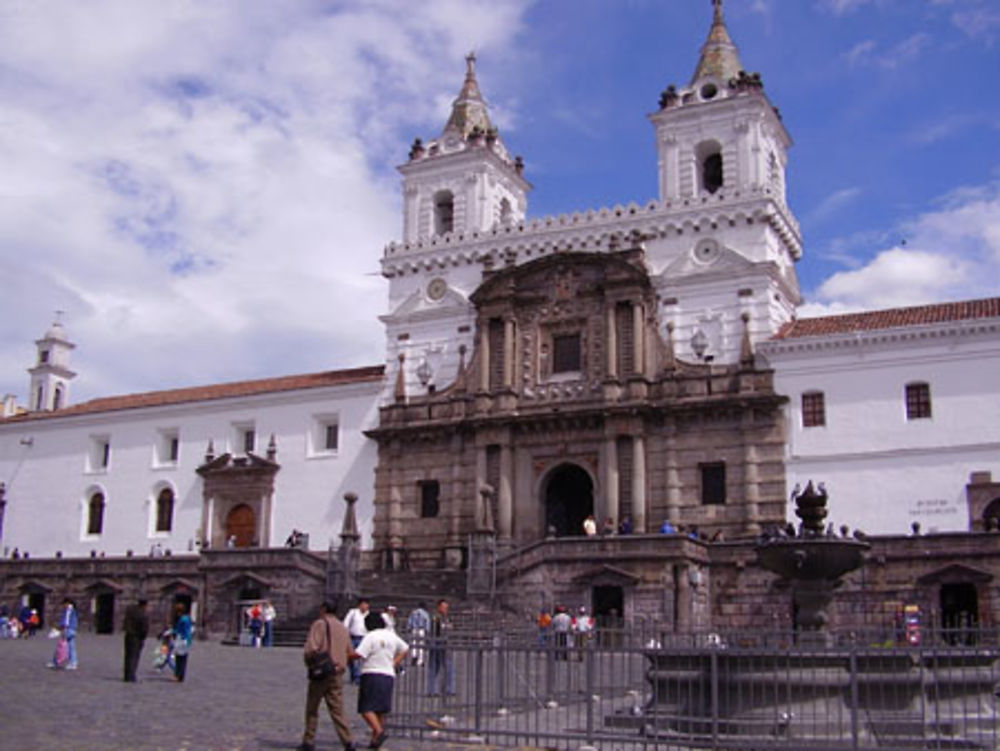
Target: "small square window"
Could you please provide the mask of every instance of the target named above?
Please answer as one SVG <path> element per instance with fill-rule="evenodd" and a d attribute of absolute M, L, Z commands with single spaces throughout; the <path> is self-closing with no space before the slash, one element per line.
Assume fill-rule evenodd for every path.
<path fill-rule="evenodd" d="M 581 370 L 581 343 L 579 333 L 565 335 L 557 335 L 552 337 L 552 374 L 571 372 L 577 372 Z"/>
<path fill-rule="evenodd" d="M 440 508 L 440 483 L 436 480 L 426 480 L 418 482 L 420 494 L 421 512 L 421 518 L 433 518 L 438 516 Z"/>
<path fill-rule="evenodd" d="M 907 384 L 905 390 L 907 420 L 931 418 L 931 397 L 929 384 L 921 382 Z"/>
<path fill-rule="evenodd" d="M 109 468 L 111 455 L 110 438 L 106 436 L 91 436 L 89 451 L 87 458 L 87 470 L 91 472 L 104 472 Z"/>
<path fill-rule="evenodd" d="M 256 437 L 255 424 L 252 422 L 232 423 L 232 437 L 231 441 L 232 453 L 238 453 L 249 454 L 255 452 L 256 442 Z"/>
<path fill-rule="evenodd" d="M 180 447 L 179 434 L 176 429 L 165 429 L 158 431 L 156 439 L 156 444 L 154 448 L 154 466 L 161 467 L 175 466 L 178 463 Z"/>
<path fill-rule="evenodd" d="M 809 392 L 802 394 L 801 401 L 803 427 L 816 427 L 825 425 L 825 398 L 823 392 Z"/>
<path fill-rule="evenodd" d="M 311 457 L 328 457 L 335 456 L 339 450 L 340 436 L 339 415 L 333 413 L 329 414 L 312 415 L 307 441 L 307 455 Z"/>
<path fill-rule="evenodd" d="M 699 464 L 699 468 L 701 475 L 701 499 L 703 505 L 717 505 L 724 504 L 726 500 L 726 468 L 723 462 Z"/>

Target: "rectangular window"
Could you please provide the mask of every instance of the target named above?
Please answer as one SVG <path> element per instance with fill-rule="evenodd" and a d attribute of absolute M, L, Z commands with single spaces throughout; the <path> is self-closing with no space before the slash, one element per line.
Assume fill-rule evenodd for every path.
<path fill-rule="evenodd" d="M 622 377 L 634 374 L 634 319 L 631 303 L 623 302 L 617 304 L 615 308 L 615 318 L 617 353 L 617 367 L 618 375 Z"/>
<path fill-rule="evenodd" d="M 825 425 L 825 400 L 823 392 L 809 392 L 802 394 L 801 401 L 803 427 L 816 427 Z"/>
<path fill-rule="evenodd" d="M 907 384 L 905 390 L 907 420 L 931 418 L 931 398 L 929 384 L 921 382 Z"/>
<path fill-rule="evenodd" d="M 180 448 L 179 439 L 179 432 L 175 429 L 165 429 L 158 431 L 157 436 L 156 444 L 154 448 L 154 466 L 160 467 L 164 467 L 176 465 L 179 459 L 179 452 Z"/>
<path fill-rule="evenodd" d="M 242 433 L 242 445 L 244 453 L 252 453 L 255 448 L 255 430 L 251 428 L 249 429 L 245 429 Z"/>
<path fill-rule="evenodd" d="M 552 374 L 572 372 L 578 372 L 582 370 L 581 363 L 581 338 L 579 333 L 556 335 L 552 338 Z"/>
<path fill-rule="evenodd" d="M 254 422 L 245 422 L 233 423 L 232 426 L 231 450 L 233 454 L 243 453 L 244 454 L 254 453 L 256 445 L 256 432 Z"/>
<path fill-rule="evenodd" d="M 703 505 L 715 505 L 724 504 L 726 500 L 726 470 L 724 462 L 698 464 L 701 476 L 701 500 Z"/>
<path fill-rule="evenodd" d="M 87 458 L 87 471 L 94 472 L 104 472 L 109 468 L 111 455 L 110 440 L 109 436 L 91 436 L 89 451 Z"/>
<path fill-rule="evenodd" d="M 339 415 L 335 413 L 312 415 L 310 431 L 307 437 L 307 448 L 308 456 L 315 457 L 328 457 L 336 455 L 339 448 L 340 433 L 339 428 Z"/>
<path fill-rule="evenodd" d="M 420 496 L 421 512 L 421 518 L 433 518 L 438 516 L 440 508 L 440 483 L 436 480 L 426 480 L 418 482 Z"/>

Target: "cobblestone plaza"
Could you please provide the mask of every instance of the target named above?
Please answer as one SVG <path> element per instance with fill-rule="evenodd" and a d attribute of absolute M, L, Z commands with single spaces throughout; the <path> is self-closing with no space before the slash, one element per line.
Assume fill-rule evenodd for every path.
<path fill-rule="evenodd" d="M 79 668 L 76 672 L 45 669 L 56 643 L 39 635 L 30 639 L 0 640 L 0 671 L 4 688 L 0 693 L 0 749 L 96 751 L 264 751 L 295 748 L 301 739 L 306 685 L 300 650 L 291 648 L 255 649 L 224 646 L 214 642 L 196 642 L 190 658 L 186 682 L 178 683 L 151 668 L 157 640 L 146 640 L 137 684 L 122 682 L 123 646 L 121 636 L 79 636 Z M 382 748 L 395 750 L 464 749 L 466 745 L 447 742 L 425 742 L 393 736 L 390 717 L 390 739 Z M 356 689 L 345 687 L 345 705 L 359 748 L 365 748 L 370 736 L 356 711 Z M 333 751 L 340 748 L 325 708 L 321 708 L 317 749 Z"/>

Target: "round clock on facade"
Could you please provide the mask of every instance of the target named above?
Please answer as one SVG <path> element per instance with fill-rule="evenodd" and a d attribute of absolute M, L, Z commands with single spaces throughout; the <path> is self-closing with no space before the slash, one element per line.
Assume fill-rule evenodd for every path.
<path fill-rule="evenodd" d="M 427 295 L 429 299 L 436 301 L 442 300 L 447 290 L 447 284 L 444 279 L 439 277 L 433 279 L 428 283 L 427 290 Z"/>
<path fill-rule="evenodd" d="M 718 242 L 713 239 L 707 238 L 698 242 L 693 251 L 695 259 L 703 263 L 709 263 L 713 261 L 719 256 L 720 250 Z"/>

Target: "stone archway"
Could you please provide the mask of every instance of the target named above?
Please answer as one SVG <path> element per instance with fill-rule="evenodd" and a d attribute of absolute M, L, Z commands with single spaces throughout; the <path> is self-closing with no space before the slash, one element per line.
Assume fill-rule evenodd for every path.
<path fill-rule="evenodd" d="M 255 544 L 256 536 L 256 515 L 251 507 L 246 504 L 238 504 L 231 509 L 226 518 L 226 540 L 234 539 L 236 547 L 249 547 Z"/>
<path fill-rule="evenodd" d="M 543 494 L 545 506 L 546 534 L 559 537 L 583 535 L 583 523 L 587 516 L 594 515 L 593 482 L 589 474 L 578 465 L 567 463 L 558 466 L 551 471 L 544 484 Z"/>

